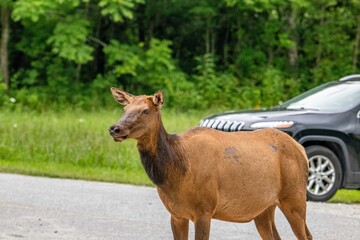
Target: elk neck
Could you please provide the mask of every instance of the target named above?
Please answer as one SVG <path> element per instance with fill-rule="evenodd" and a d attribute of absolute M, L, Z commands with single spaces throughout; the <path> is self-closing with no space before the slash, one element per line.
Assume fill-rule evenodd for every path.
<path fill-rule="evenodd" d="M 187 168 L 180 138 L 176 135 L 167 133 L 164 127 L 159 113 L 158 123 L 155 128 L 137 140 L 137 144 L 142 164 L 147 174 L 154 184 L 158 186 L 173 183 L 179 181 L 179 177 L 186 173 Z"/>

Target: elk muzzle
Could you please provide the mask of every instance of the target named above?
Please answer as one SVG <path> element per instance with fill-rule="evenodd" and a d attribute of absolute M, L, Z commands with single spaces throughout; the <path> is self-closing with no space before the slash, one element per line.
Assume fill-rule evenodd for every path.
<path fill-rule="evenodd" d="M 109 132 L 112 137 L 113 137 L 114 141 L 119 142 L 123 141 L 124 140 L 128 137 L 128 131 L 127 131 L 119 125 L 117 124 L 116 124 L 109 127 Z"/>

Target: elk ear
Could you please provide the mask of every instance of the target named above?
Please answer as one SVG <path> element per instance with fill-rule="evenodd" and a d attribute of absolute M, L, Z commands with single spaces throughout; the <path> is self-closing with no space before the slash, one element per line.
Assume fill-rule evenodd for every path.
<path fill-rule="evenodd" d="M 164 101 L 163 93 L 161 91 L 157 91 L 154 95 L 152 100 L 153 100 L 154 105 L 157 106 L 161 107 L 163 105 Z"/>
<path fill-rule="evenodd" d="M 129 104 L 131 100 L 133 97 L 134 96 L 126 92 L 119 89 L 113 87 L 111 90 L 112 94 L 116 101 L 123 105 L 125 105 Z"/>

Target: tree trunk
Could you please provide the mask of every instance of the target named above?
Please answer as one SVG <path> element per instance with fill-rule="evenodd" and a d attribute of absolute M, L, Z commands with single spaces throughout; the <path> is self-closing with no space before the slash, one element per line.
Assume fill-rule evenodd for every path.
<path fill-rule="evenodd" d="M 205 54 L 211 53 L 211 35 L 210 30 L 211 32 L 210 27 L 210 18 L 207 18 L 206 20 L 206 24 L 205 41 Z"/>
<path fill-rule="evenodd" d="M 77 83 L 80 83 L 80 79 L 81 75 L 82 64 L 78 64 L 77 66 L 76 75 L 76 79 Z"/>
<path fill-rule="evenodd" d="M 358 57 L 360 41 L 360 16 L 358 19 L 358 24 L 356 33 L 356 37 L 354 50 L 353 55 L 353 64 L 352 68 L 354 74 L 355 73 L 357 68 L 358 61 Z"/>
<path fill-rule="evenodd" d="M 242 39 L 241 22 L 240 18 L 239 17 L 236 23 L 236 43 L 234 49 L 234 56 L 236 56 L 240 54 L 241 50 Z"/>
<path fill-rule="evenodd" d="M 228 44 L 229 38 L 229 32 L 230 32 L 228 28 L 226 27 L 224 39 L 223 56 L 223 62 L 225 67 L 227 68 L 229 64 L 228 58 L 229 48 Z"/>
<path fill-rule="evenodd" d="M 10 34 L 9 27 L 9 23 L 10 9 L 2 5 L 1 10 L 1 32 L 0 53 L 0 66 L 1 76 L 5 84 L 7 89 L 10 87 L 9 77 L 8 62 L 8 43 Z"/>
<path fill-rule="evenodd" d="M 289 51 L 288 56 L 290 65 L 295 71 L 298 63 L 298 49 L 297 44 L 298 46 L 298 41 L 296 29 L 297 25 L 296 24 L 296 20 L 297 14 L 296 10 L 293 5 L 292 7 L 291 14 L 288 21 L 290 31 L 290 35 L 291 39 L 294 43 L 294 45 L 293 46 L 289 48 Z"/>
<path fill-rule="evenodd" d="M 322 45 L 321 40 L 319 40 L 316 56 L 316 66 L 319 66 L 321 61 L 322 55 Z M 324 7 L 322 7 L 320 11 L 321 15 L 322 15 L 320 21 L 320 25 L 318 29 L 319 29 L 318 32 L 317 33 L 319 39 L 319 35 L 323 34 L 320 32 L 319 32 L 324 26 L 325 22 L 325 18 Z"/>

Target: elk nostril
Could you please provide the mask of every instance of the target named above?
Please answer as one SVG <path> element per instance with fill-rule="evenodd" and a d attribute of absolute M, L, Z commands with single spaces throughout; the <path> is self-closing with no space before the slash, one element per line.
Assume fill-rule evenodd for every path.
<path fill-rule="evenodd" d="M 115 125 L 111 126 L 110 125 L 109 130 L 110 134 L 117 134 L 121 133 L 121 128 L 119 126 Z"/>
<path fill-rule="evenodd" d="M 109 130 L 110 134 L 119 134 L 121 132 L 121 128 L 118 126 L 114 125 L 110 127 L 109 126 Z"/>

